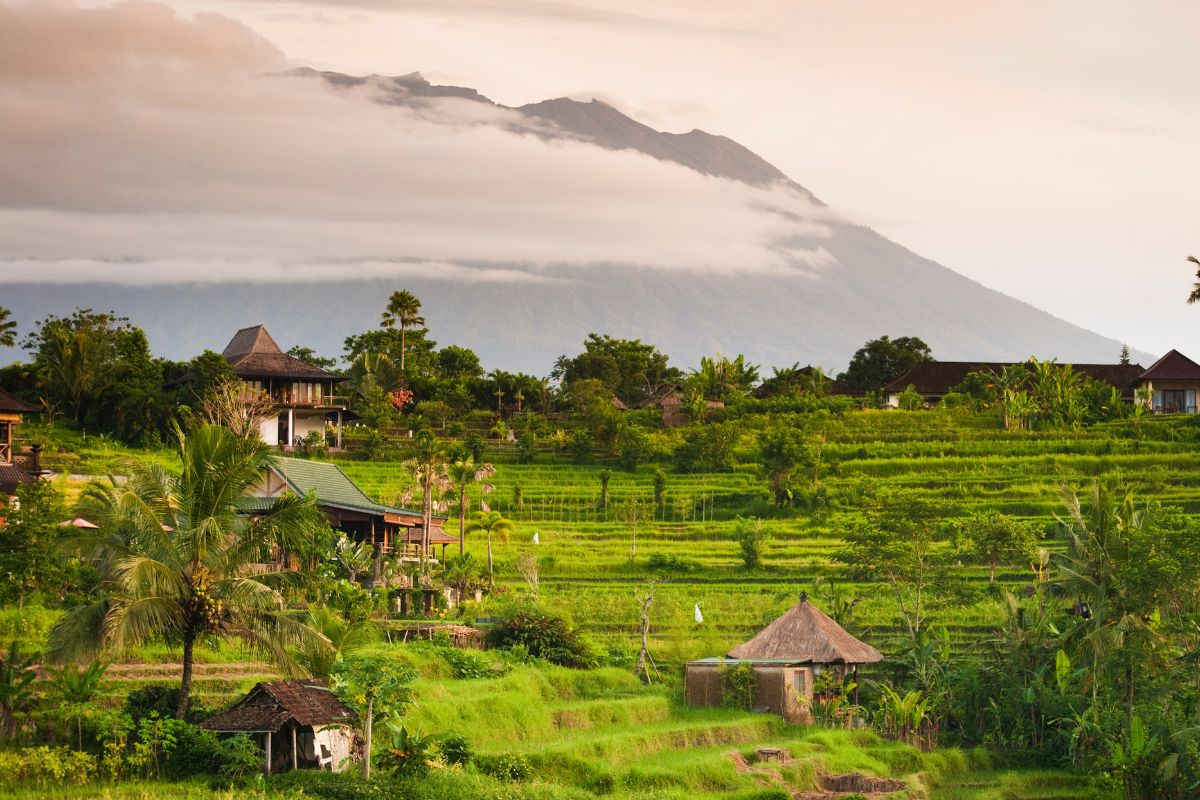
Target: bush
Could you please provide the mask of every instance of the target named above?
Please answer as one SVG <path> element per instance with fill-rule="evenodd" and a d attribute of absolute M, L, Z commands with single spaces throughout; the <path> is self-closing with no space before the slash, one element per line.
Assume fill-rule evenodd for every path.
<path fill-rule="evenodd" d="M 532 768 L 530 763 L 523 755 L 512 753 L 507 753 L 494 756 L 475 756 L 475 765 L 483 773 L 500 780 L 513 781 L 527 780 L 532 774 Z"/>
<path fill-rule="evenodd" d="M 660 572 L 668 572 L 680 574 L 688 574 L 696 571 L 700 566 L 699 561 L 682 556 L 671 554 L 654 553 L 650 555 L 647 564 L 648 569 Z"/>
<path fill-rule="evenodd" d="M 19 785 L 34 785 L 42 788 L 83 785 L 95 777 L 98 770 L 98 761 L 93 755 L 63 747 L 53 748 L 43 746 L 9 751 L 0 751 L 0 773 L 6 786 Z"/>
<path fill-rule="evenodd" d="M 722 697 L 724 704 L 736 708 L 747 709 L 752 708 L 758 685 L 758 677 L 752 665 L 745 662 L 721 670 Z"/>
<path fill-rule="evenodd" d="M 160 685 L 150 685 L 130 692 L 126 700 L 124 710 L 132 719 L 135 725 L 144 718 L 154 714 L 163 718 L 173 718 L 177 709 L 180 692 L 179 688 Z M 185 718 L 189 722 L 198 723 L 212 714 L 211 710 L 201 705 L 193 698 Z"/>
<path fill-rule="evenodd" d="M 739 547 L 744 566 L 748 571 L 762 567 L 763 553 L 768 538 L 761 521 L 753 518 L 744 518 L 738 517 L 733 536 Z"/>
<path fill-rule="evenodd" d="M 334 773 L 310 770 L 293 770 L 270 777 L 268 782 L 273 792 L 281 795 L 320 798 L 324 800 L 389 800 L 396 797 L 395 789 L 389 781 L 377 779 L 364 782 L 356 774 L 344 773 Z"/>
<path fill-rule="evenodd" d="M 529 655 L 563 666 L 582 669 L 590 669 L 599 665 L 600 659 L 594 646 L 577 629 L 573 629 L 564 617 L 533 607 L 506 614 L 488 633 L 488 640 L 491 645 L 504 648 L 512 648 L 519 646 Z"/>
<path fill-rule="evenodd" d="M 454 677 L 461 679 L 473 679 L 491 677 L 495 677 L 507 671 L 506 667 L 503 663 L 489 659 L 483 654 L 477 651 L 460 649 L 452 647 L 439 648 L 440 655 L 451 667 Z"/>

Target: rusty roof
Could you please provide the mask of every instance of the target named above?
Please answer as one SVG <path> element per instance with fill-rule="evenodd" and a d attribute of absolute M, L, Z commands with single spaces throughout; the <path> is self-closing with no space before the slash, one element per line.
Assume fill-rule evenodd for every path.
<path fill-rule="evenodd" d="M 829 664 L 836 663 L 856 664 L 880 662 L 883 657 L 876 649 L 862 642 L 844 630 L 841 626 L 802 597 L 801 601 L 771 623 L 753 638 L 729 651 L 729 657 L 743 660 L 784 659 L 797 663 Z"/>
<path fill-rule="evenodd" d="M 32 413 L 37 411 L 36 407 L 17 398 L 2 388 L 0 388 L 0 412 L 15 413 Z"/>
<path fill-rule="evenodd" d="M 290 720 L 295 720 L 300 726 L 315 727 L 333 724 L 350 724 L 357 718 L 353 710 L 334 695 L 325 682 L 317 679 L 263 682 L 256 684 L 245 697 L 229 709 L 205 720 L 200 727 L 209 730 L 224 732 L 275 732 Z"/>

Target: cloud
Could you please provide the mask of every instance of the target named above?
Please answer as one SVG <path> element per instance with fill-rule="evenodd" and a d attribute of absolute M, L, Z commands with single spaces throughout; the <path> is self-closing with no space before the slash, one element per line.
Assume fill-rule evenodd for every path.
<path fill-rule="evenodd" d="M 273 46 L 242 25 L 212 14 L 183 19 L 161 5 L 139 2 L 87 10 L 65 2 L 7 5 L 0 0 L 0 257 L 0 280 L 107 280 L 143 282 L 211 280 L 214 274 L 269 281 L 294 273 L 299 280 L 342 279 L 417 269 L 453 280 L 541 280 L 575 266 L 614 263 L 661 269 L 736 272 L 820 271 L 835 263 L 818 242 L 828 236 L 829 212 L 784 185 L 763 189 L 710 177 L 630 151 L 616 152 L 561 138 L 549 139 L 514 111 L 458 98 L 435 99 L 410 109 L 371 102 L 378 85 L 336 91 L 318 79 L 280 74 L 290 67 Z"/>

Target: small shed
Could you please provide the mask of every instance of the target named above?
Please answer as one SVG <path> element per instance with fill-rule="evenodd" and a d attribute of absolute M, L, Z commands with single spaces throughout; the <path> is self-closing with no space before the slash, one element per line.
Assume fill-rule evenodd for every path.
<path fill-rule="evenodd" d="M 726 658 L 708 658 L 691 662 L 686 666 L 685 689 L 687 703 L 696 706 L 714 706 L 722 703 L 722 672 L 741 663 L 750 663 L 758 679 L 753 707 L 771 711 L 794 723 L 809 723 L 812 719 L 813 678 L 826 668 L 857 670 L 858 664 L 881 662 L 883 656 L 876 649 L 852 636 L 832 619 L 808 602 L 807 595 L 801 595 L 801 601 L 768 625 L 753 638 L 729 651 Z"/>
<path fill-rule="evenodd" d="M 355 726 L 357 718 L 353 710 L 335 696 L 323 680 L 309 679 L 257 683 L 246 696 L 229 709 L 202 722 L 200 728 L 220 733 L 244 733 L 252 735 L 262 748 L 264 755 L 263 772 L 267 774 L 302 768 L 342 771 L 351 764 L 360 748 Z"/>

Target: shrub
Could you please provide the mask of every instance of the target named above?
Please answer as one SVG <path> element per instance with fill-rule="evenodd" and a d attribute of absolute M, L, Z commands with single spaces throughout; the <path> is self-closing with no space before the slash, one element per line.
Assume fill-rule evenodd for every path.
<path fill-rule="evenodd" d="M 536 436 L 532 430 L 526 428 L 517 439 L 518 455 L 518 462 L 521 464 L 533 464 L 535 460 L 537 452 L 536 441 Z"/>
<path fill-rule="evenodd" d="M 654 553 L 648 558 L 647 566 L 651 571 L 668 572 L 680 574 L 688 574 L 696 571 L 700 565 L 698 561 L 686 557 L 673 554 Z"/>
<path fill-rule="evenodd" d="M 733 536 L 739 547 L 741 557 L 745 568 L 749 570 L 756 569 L 762 566 L 763 554 L 768 537 L 763 528 L 762 521 L 754 518 L 743 518 L 739 517 L 734 529 Z"/>
<path fill-rule="evenodd" d="M 527 758 L 522 755 L 514 753 L 507 753 L 493 756 L 475 756 L 475 764 L 480 771 L 499 780 L 514 781 L 528 780 L 532 773 L 532 767 Z"/>
<path fill-rule="evenodd" d="M 577 630 L 572 628 L 564 617 L 532 606 L 507 614 L 488 632 L 488 642 L 494 646 L 505 648 L 521 646 L 528 655 L 563 666 L 584 669 L 597 667 L 600 660 L 594 646 Z"/>
<path fill-rule="evenodd" d="M 388 782 L 377 779 L 369 781 L 361 781 L 356 774 L 344 773 L 334 773 L 310 770 L 294 770 L 272 776 L 268 782 L 273 792 L 283 796 L 298 796 L 318 798 L 325 800 L 388 800 L 396 796 L 395 788 Z"/>
<path fill-rule="evenodd" d="M 506 666 L 502 663 L 489 659 L 482 653 L 471 650 L 464 650 L 452 647 L 439 648 L 441 656 L 450 666 L 455 677 L 461 679 L 473 679 L 491 677 L 495 677 L 507 671 Z"/>
<path fill-rule="evenodd" d="M 758 677 L 751 664 L 744 662 L 722 669 L 721 675 L 722 695 L 724 704 L 735 708 L 746 709 L 752 708 L 758 685 Z"/>
<path fill-rule="evenodd" d="M 39 787 L 54 787 L 83 785 L 96 776 L 98 769 L 97 759 L 92 755 L 62 747 L 53 748 L 42 746 L 9 751 L 0 751 L 0 773 L 6 785 L 21 784 L 35 785 Z"/>

